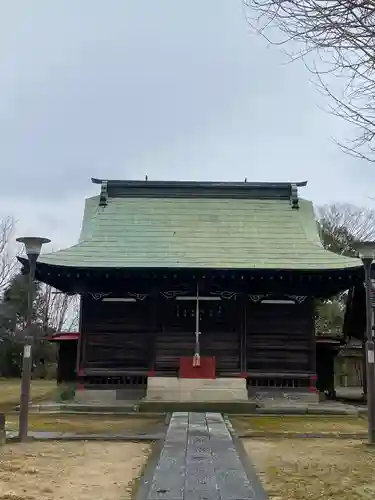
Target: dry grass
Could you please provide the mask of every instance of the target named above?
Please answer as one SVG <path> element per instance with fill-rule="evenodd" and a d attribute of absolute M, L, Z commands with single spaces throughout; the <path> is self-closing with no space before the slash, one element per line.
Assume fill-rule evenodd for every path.
<path fill-rule="evenodd" d="M 372 500 L 375 496 L 375 450 L 356 440 L 300 439 L 258 440 L 244 440 L 245 448 L 259 473 L 269 495 L 270 500 Z"/>
<path fill-rule="evenodd" d="M 7 445 L 3 448 L 0 460 L 0 500 L 60 500 L 64 499 L 79 500 L 87 500 L 98 497 L 102 500 L 132 500 L 132 483 L 139 474 L 150 452 L 150 446 L 137 443 L 96 443 L 92 442 L 68 443 L 40 443 Z"/>
<path fill-rule="evenodd" d="M 0 379 L 0 412 L 8 411 L 20 403 L 21 379 Z M 54 396 L 56 392 L 56 380 L 34 380 L 31 384 L 31 399 L 33 402 L 47 399 Z"/>
<path fill-rule="evenodd" d="M 93 433 L 104 433 L 108 434 L 125 433 L 152 433 L 162 429 L 164 425 L 163 418 L 149 418 L 115 415 L 84 415 L 40 414 L 29 414 L 29 431 L 36 431 L 65 432 L 88 434 Z M 18 430 L 18 414 L 9 414 L 6 418 L 6 426 L 7 430 Z"/>
<path fill-rule="evenodd" d="M 258 416 L 254 417 L 237 417 L 231 418 L 232 425 L 236 431 L 241 433 L 253 431 L 278 432 L 314 433 L 335 432 L 345 432 L 350 433 L 366 431 L 367 425 L 367 420 L 361 417 L 349 416 L 327 416 L 323 417 L 319 416 L 314 417 L 312 416 Z"/>

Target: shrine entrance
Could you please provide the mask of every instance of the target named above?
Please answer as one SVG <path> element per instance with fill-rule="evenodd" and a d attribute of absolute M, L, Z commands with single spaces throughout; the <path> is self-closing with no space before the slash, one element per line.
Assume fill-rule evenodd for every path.
<path fill-rule="evenodd" d="M 228 300 L 213 296 L 198 296 L 179 296 L 172 298 L 164 298 L 161 305 L 162 329 L 157 335 L 155 346 L 155 371 L 166 375 L 177 376 L 180 368 L 180 358 L 189 356 L 193 365 L 199 366 L 202 359 L 215 357 L 216 377 L 238 375 L 241 371 L 241 334 L 242 322 L 238 319 L 242 318 L 242 305 L 240 301 L 234 299 Z"/>

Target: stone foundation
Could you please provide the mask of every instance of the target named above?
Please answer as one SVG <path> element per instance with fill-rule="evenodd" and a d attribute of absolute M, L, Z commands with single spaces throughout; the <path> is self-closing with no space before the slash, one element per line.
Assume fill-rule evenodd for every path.
<path fill-rule="evenodd" d="M 246 380 L 242 378 L 192 379 L 171 377 L 149 377 L 147 387 L 145 401 L 156 402 L 229 402 L 233 401 L 240 402 L 253 401 L 261 405 L 311 403 L 319 403 L 319 392 L 275 390 L 252 388 L 246 389 Z M 74 399 L 75 403 L 97 405 L 122 405 L 128 401 L 136 402 L 143 398 L 144 393 L 131 394 L 126 390 L 117 388 L 115 389 L 93 389 L 77 390 Z"/>
<path fill-rule="evenodd" d="M 249 399 L 260 403 L 269 404 L 292 403 L 318 403 L 320 400 L 318 392 L 302 391 L 298 391 L 272 390 L 262 389 L 255 390 L 249 389 L 248 395 Z"/>
<path fill-rule="evenodd" d="M 242 378 L 193 379 L 189 379 L 169 377 L 149 377 L 146 397 L 146 401 L 166 401 L 181 402 L 202 401 L 209 402 L 248 401 L 248 396 L 246 386 L 246 380 Z"/>
<path fill-rule="evenodd" d="M 110 390 L 106 389 L 104 390 L 96 389 L 98 390 L 90 389 L 85 389 L 76 391 L 74 399 L 75 403 L 87 404 L 96 405 L 114 405 L 118 404 L 117 395 L 117 390 Z"/>

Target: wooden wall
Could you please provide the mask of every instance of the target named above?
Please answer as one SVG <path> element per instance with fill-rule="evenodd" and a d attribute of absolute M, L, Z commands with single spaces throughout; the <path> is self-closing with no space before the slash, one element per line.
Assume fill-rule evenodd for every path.
<path fill-rule="evenodd" d="M 310 373 L 315 371 L 315 327 L 312 300 L 304 303 L 295 305 L 273 304 L 250 304 L 247 309 L 246 320 L 247 371 L 267 371 L 277 373 Z"/>
<path fill-rule="evenodd" d="M 244 296 L 228 300 L 200 302 L 200 350 L 202 356 L 216 356 L 217 376 L 240 374 L 247 371 L 289 373 L 313 373 L 315 369 L 315 344 L 312 300 L 299 305 L 271 304 L 254 304 Z M 153 370 L 161 374 L 177 375 L 180 356 L 193 356 L 195 344 L 195 302 L 163 298 L 155 294 L 154 299 L 148 298 L 134 302 L 103 302 L 88 296 L 83 299 L 82 316 L 83 367 L 87 369 L 112 370 L 122 370 L 146 372 Z"/>
<path fill-rule="evenodd" d="M 107 302 L 96 300 L 90 297 L 84 297 L 82 307 L 82 344 L 83 368 L 121 370 L 125 368 L 131 370 L 149 370 L 150 355 L 153 339 L 150 321 L 150 309 L 151 305 L 149 300 L 133 302 Z"/>
<path fill-rule="evenodd" d="M 240 373 L 240 339 L 241 335 L 243 310 L 238 301 L 200 301 L 200 352 L 201 356 L 216 356 L 217 374 Z M 179 367 L 179 357 L 184 356 L 192 356 L 195 350 L 196 310 L 195 301 L 179 301 L 171 299 L 161 301 L 160 313 L 161 311 L 160 330 L 156 335 L 155 348 L 155 371 L 176 374 Z"/>

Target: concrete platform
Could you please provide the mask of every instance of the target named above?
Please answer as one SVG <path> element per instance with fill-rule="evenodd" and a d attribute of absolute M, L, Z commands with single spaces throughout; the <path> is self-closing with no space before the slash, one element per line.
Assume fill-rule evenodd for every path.
<path fill-rule="evenodd" d="M 30 406 L 30 413 L 59 414 L 99 414 L 106 415 L 113 414 L 130 415 L 136 417 L 151 417 L 158 416 L 176 411 L 216 412 L 225 414 L 248 415 L 351 415 L 355 416 L 367 413 L 367 408 L 363 408 L 338 402 L 325 402 L 316 404 L 312 403 L 281 403 L 265 404 L 259 405 L 253 401 L 211 402 L 194 402 L 142 401 L 131 405 L 117 405 L 62 403 L 43 403 Z"/>
<path fill-rule="evenodd" d="M 139 403 L 138 408 L 139 414 L 158 413 L 189 412 L 213 412 L 227 414 L 239 413 L 248 415 L 256 413 L 257 405 L 255 402 L 247 401 L 191 401 L 187 402 L 173 401 L 144 401 Z"/>
<path fill-rule="evenodd" d="M 346 415 L 357 416 L 361 413 L 359 408 L 355 406 L 343 404 L 339 402 L 332 402 L 328 401 L 326 402 L 317 403 L 291 402 L 287 403 L 283 402 L 275 402 L 261 405 L 257 408 L 256 413 L 262 415 L 306 415 L 304 414 L 313 415 Z"/>
<path fill-rule="evenodd" d="M 213 402 L 248 401 L 248 395 L 246 385 L 246 380 L 242 378 L 193 379 L 169 377 L 149 377 L 145 401 L 161 402 L 166 401 L 170 402 L 174 401 L 179 402 Z"/>

